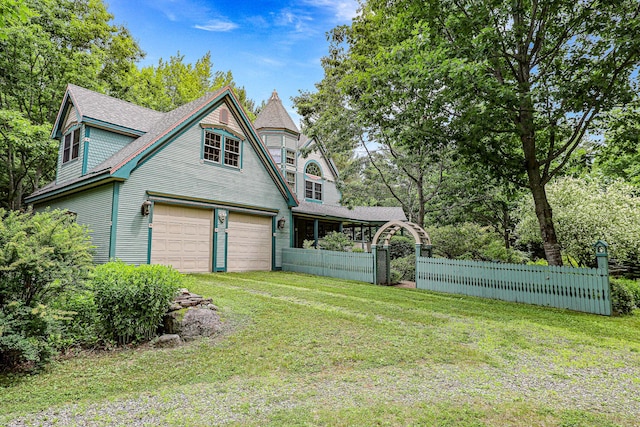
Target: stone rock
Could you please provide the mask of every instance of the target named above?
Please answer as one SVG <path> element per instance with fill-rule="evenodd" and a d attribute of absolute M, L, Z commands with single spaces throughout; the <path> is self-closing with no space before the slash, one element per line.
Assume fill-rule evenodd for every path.
<path fill-rule="evenodd" d="M 193 339 L 202 336 L 209 337 L 215 334 L 221 330 L 221 322 L 217 313 L 209 308 L 189 308 L 183 318 L 180 325 L 180 335 L 185 340 Z"/>
<path fill-rule="evenodd" d="M 168 312 L 171 312 L 179 310 L 184 307 L 181 306 L 181 305 L 175 302 L 173 302 L 170 306 L 168 310 Z"/>
<path fill-rule="evenodd" d="M 164 315 L 163 319 L 163 323 L 161 329 L 162 332 L 168 334 L 179 334 L 181 326 L 181 314 L 176 311 L 172 311 Z"/>
<path fill-rule="evenodd" d="M 162 335 L 152 342 L 153 347 L 158 348 L 169 348 L 176 347 L 182 344 L 182 340 L 180 336 L 176 334 L 166 334 Z"/>

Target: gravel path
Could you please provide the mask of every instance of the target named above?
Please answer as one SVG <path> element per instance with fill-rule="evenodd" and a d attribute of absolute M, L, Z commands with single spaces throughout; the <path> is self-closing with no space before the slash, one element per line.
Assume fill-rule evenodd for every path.
<path fill-rule="evenodd" d="M 504 403 L 535 402 L 540 406 L 557 409 L 581 409 L 595 412 L 620 415 L 624 418 L 640 420 L 640 367 L 636 356 L 622 361 L 618 354 L 614 368 L 591 367 L 566 369 L 556 366 L 545 357 L 530 359 L 519 358 L 506 367 L 481 366 L 462 368 L 450 365 L 396 366 L 368 370 L 348 371 L 342 374 L 318 374 L 305 377 L 305 383 L 295 383 L 285 377 L 244 380 L 232 379 L 221 384 L 205 383 L 176 387 L 134 397 L 85 406 L 69 405 L 9 421 L 8 426 L 89 426 L 222 425 L 233 423 L 259 425 L 275 412 L 299 408 L 325 408 L 372 407 L 378 404 L 397 403 L 403 405 L 422 403 L 480 404 L 493 405 Z M 633 364 L 624 367 L 625 362 Z"/>

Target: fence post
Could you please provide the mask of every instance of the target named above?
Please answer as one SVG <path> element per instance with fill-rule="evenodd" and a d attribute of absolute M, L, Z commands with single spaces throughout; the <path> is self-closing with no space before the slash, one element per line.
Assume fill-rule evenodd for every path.
<path fill-rule="evenodd" d="M 389 285 L 391 284 L 391 276 L 390 271 L 391 273 L 390 262 L 390 256 L 389 245 L 384 244 L 383 247 L 385 249 L 386 263 L 386 284 Z"/>
<path fill-rule="evenodd" d="M 610 316 L 613 311 L 611 295 L 611 288 L 609 278 L 608 259 L 608 244 L 602 240 L 598 240 L 594 245 L 596 255 L 597 265 L 598 270 L 603 272 L 602 278 L 605 291 L 608 293 L 609 301 L 607 309 L 608 309 L 608 313 L 604 313 Z"/>
<path fill-rule="evenodd" d="M 377 256 L 378 258 L 377 250 L 377 246 L 376 244 L 372 244 L 371 248 L 373 257 L 373 284 L 378 285 L 378 279 Z"/>
<path fill-rule="evenodd" d="M 430 244 L 424 246 L 424 251 L 425 249 L 426 255 L 424 256 L 431 258 L 432 256 L 433 250 L 433 246 Z"/>

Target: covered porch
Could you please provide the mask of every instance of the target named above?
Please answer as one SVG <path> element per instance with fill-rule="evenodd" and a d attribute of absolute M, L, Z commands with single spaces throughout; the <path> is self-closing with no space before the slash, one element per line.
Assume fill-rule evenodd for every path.
<path fill-rule="evenodd" d="M 293 246 L 297 248 L 303 248 L 305 240 L 313 242 L 313 246 L 317 248 L 318 240 L 333 231 L 343 232 L 354 241 L 354 247 L 360 247 L 366 252 L 371 252 L 371 240 L 380 226 L 392 220 L 404 221 L 408 220 L 400 207 L 355 207 L 351 209 L 341 206 L 335 206 L 309 202 L 301 202 L 298 207 L 293 208 L 294 230 Z"/>

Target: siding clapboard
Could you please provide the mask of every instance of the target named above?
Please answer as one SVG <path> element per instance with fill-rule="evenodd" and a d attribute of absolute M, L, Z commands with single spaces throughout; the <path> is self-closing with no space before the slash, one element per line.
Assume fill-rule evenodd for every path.
<path fill-rule="evenodd" d="M 194 124 L 135 170 L 121 186 L 118 217 L 116 256 L 124 261 L 137 264 L 148 262 L 149 217 L 143 217 L 140 213 L 140 206 L 147 198 L 147 191 L 232 204 L 257 206 L 278 210 L 280 215 L 286 215 L 289 219 L 289 210 L 285 200 L 248 140 L 243 145 L 242 170 L 205 163 L 201 160 L 202 130 L 198 124 Z M 276 241 L 276 266 L 281 264 L 281 248 L 290 246 L 289 226 L 277 232 Z M 216 262 L 219 267 L 223 265 L 223 257 L 221 240 L 224 236 L 222 230 L 218 234 Z M 229 122 L 236 120 L 230 113 Z"/>
<path fill-rule="evenodd" d="M 94 262 L 99 263 L 106 263 L 109 259 L 109 249 L 111 225 L 111 212 L 113 188 L 113 184 L 109 183 L 102 186 L 77 193 L 71 196 L 59 199 L 53 202 L 34 206 L 36 211 L 43 211 L 48 206 L 52 209 L 61 209 L 68 210 L 77 214 L 76 219 L 77 223 L 88 227 L 92 242 L 95 247 L 94 252 Z"/>
<path fill-rule="evenodd" d="M 99 128 L 90 127 L 89 148 L 87 162 L 87 170 L 89 171 L 127 145 L 135 139 L 132 137 L 107 131 Z"/>

